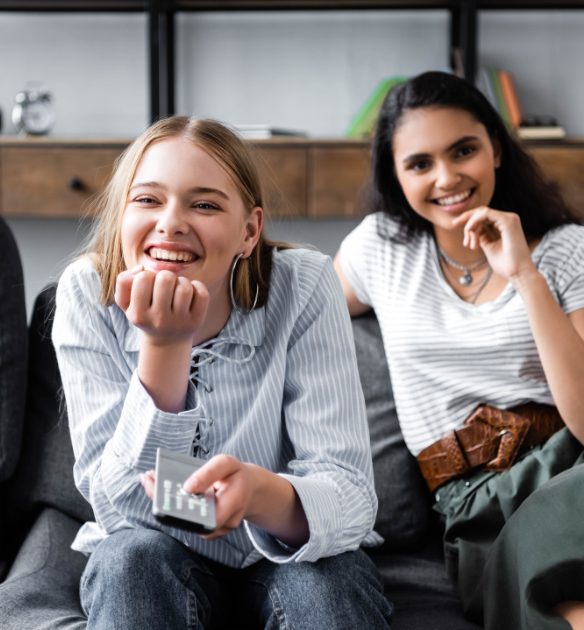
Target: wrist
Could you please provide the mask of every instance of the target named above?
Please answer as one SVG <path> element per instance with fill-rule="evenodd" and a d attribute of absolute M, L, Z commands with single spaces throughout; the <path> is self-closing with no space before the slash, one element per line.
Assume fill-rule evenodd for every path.
<path fill-rule="evenodd" d="M 244 518 L 253 522 L 262 512 L 262 498 L 265 494 L 265 489 L 268 482 L 266 475 L 273 474 L 261 467 L 250 463 L 243 463 L 247 470 L 247 475 L 249 487 L 249 501 Z"/>
<path fill-rule="evenodd" d="M 534 290 L 539 290 L 544 284 L 547 288 L 547 283 L 545 279 L 533 264 L 533 266 L 521 271 L 509 278 L 509 281 L 515 289 L 521 296 Z"/>
<path fill-rule="evenodd" d="M 147 347 L 161 349 L 169 348 L 176 350 L 183 348 L 188 348 L 190 353 L 190 349 L 192 346 L 192 341 L 193 335 L 192 331 L 170 334 L 151 333 L 143 330 L 141 340 L 141 347 Z"/>
<path fill-rule="evenodd" d="M 168 342 L 161 344 L 159 339 L 152 340 L 143 335 L 141 342 L 140 353 L 138 363 L 138 376 L 142 384 L 153 400 L 159 410 L 171 413 L 179 413 L 185 409 L 186 396 L 188 384 L 191 355 L 191 347 L 190 340 L 172 343 Z"/>

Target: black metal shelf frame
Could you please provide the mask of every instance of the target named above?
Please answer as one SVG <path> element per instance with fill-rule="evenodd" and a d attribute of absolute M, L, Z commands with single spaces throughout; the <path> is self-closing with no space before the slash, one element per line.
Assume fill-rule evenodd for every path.
<path fill-rule="evenodd" d="M 478 52 L 478 18 L 480 10 L 563 9 L 584 9 L 584 0 L 0 0 L 0 11 L 37 12 L 147 12 L 149 16 L 148 25 L 150 100 L 150 120 L 154 121 L 175 114 L 175 21 L 177 12 L 232 11 L 331 10 L 414 9 L 445 9 L 450 11 L 450 48 L 451 64 L 454 69 L 459 60 L 466 78 L 474 83 L 477 68 Z"/>

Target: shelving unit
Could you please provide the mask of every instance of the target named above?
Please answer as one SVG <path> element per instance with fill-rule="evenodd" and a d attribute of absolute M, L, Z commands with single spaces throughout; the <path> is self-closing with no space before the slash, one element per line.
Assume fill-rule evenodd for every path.
<path fill-rule="evenodd" d="M 297 11 L 381 10 L 393 10 L 402 9 L 415 10 L 444 9 L 450 11 L 450 48 L 451 62 L 454 68 L 453 50 L 458 49 L 466 77 L 473 82 L 477 68 L 477 40 L 479 11 L 486 10 L 557 9 L 584 9 L 584 0 L 0 0 L 0 11 L 37 12 L 147 12 L 149 16 L 149 47 L 150 117 L 152 121 L 175 114 L 175 17 L 178 12 L 232 11 Z"/>
<path fill-rule="evenodd" d="M 234 11 L 296 11 L 321 10 L 331 11 L 346 10 L 386 10 L 407 9 L 412 10 L 445 9 L 451 13 L 450 48 L 459 48 L 467 76 L 474 76 L 476 61 L 476 19 L 475 0 L 0 0 L 0 11 L 39 12 L 147 12 L 149 16 L 149 75 L 150 117 L 152 121 L 175 114 L 175 17 L 177 12 Z"/>
<path fill-rule="evenodd" d="M 478 22 L 480 11 L 536 9 L 584 9 L 584 0 L 0 0 L 0 11 L 71 12 L 148 12 L 148 41 L 151 120 L 174 114 L 175 110 L 175 16 L 179 12 L 228 11 L 337 10 L 417 10 L 444 9 L 450 12 L 450 50 L 458 49 L 467 78 L 473 79 L 476 71 Z M 86 200 L 104 184 L 114 160 L 129 143 L 124 141 L 62 141 L 52 138 L 22 140 L 0 136 L 0 213 L 10 216 L 80 216 Z M 268 187 L 268 204 L 274 216 L 311 217 L 359 217 L 358 193 L 368 176 L 368 142 L 280 139 L 257 143 Z M 581 177 L 584 167 L 584 140 L 525 143 L 541 165 L 549 179 L 556 182 L 568 201 L 584 218 L 584 182 Z"/>
<path fill-rule="evenodd" d="M 103 185 L 109 176 L 114 161 L 128 144 L 130 140 L 58 140 L 49 138 L 21 140 L 5 137 L 0 139 L 0 214 L 10 217 L 52 217 L 77 218 L 85 215 L 87 202 Z M 274 139 L 255 142 L 266 190 L 266 208 L 271 217 L 310 218 L 357 218 L 363 215 L 360 197 L 369 174 L 369 143 L 364 141 L 292 139 Z M 565 142 L 529 142 L 524 144 L 539 163 L 547 177 L 556 183 L 567 201 L 584 217 L 584 144 L 584 139 Z"/>

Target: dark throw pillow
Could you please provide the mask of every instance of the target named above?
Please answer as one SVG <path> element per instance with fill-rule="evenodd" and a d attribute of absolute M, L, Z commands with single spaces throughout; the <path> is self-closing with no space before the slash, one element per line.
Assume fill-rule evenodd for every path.
<path fill-rule="evenodd" d="M 384 546 L 377 548 L 381 552 L 395 551 L 403 552 L 415 550 L 426 543 L 429 531 L 432 499 L 415 459 L 406 446 L 399 425 L 392 390 L 389 371 L 378 322 L 372 310 L 365 314 L 352 320 L 358 366 L 367 409 L 376 492 L 379 500 L 379 505 L 375 529 L 385 540 Z"/>

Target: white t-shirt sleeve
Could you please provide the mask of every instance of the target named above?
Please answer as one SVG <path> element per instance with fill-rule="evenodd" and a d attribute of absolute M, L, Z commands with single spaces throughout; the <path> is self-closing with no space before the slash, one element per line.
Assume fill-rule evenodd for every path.
<path fill-rule="evenodd" d="M 580 226 L 571 226 L 568 228 L 564 229 L 562 233 L 563 239 L 562 248 L 566 248 L 570 253 L 566 258 L 558 273 L 558 287 L 560 302 L 562 308 L 566 314 L 584 308 L 584 227 Z"/>
<path fill-rule="evenodd" d="M 367 306 L 372 306 L 368 288 L 369 280 L 367 271 L 365 251 L 366 253 L 367 243 L 371 238 L 373 229 L 376 234 L 375 220 L 374 215 L 369 215 L 342 241 L 339 252 L 339 260 L 342 271 L 354 292 L 359 302 Z"/>

